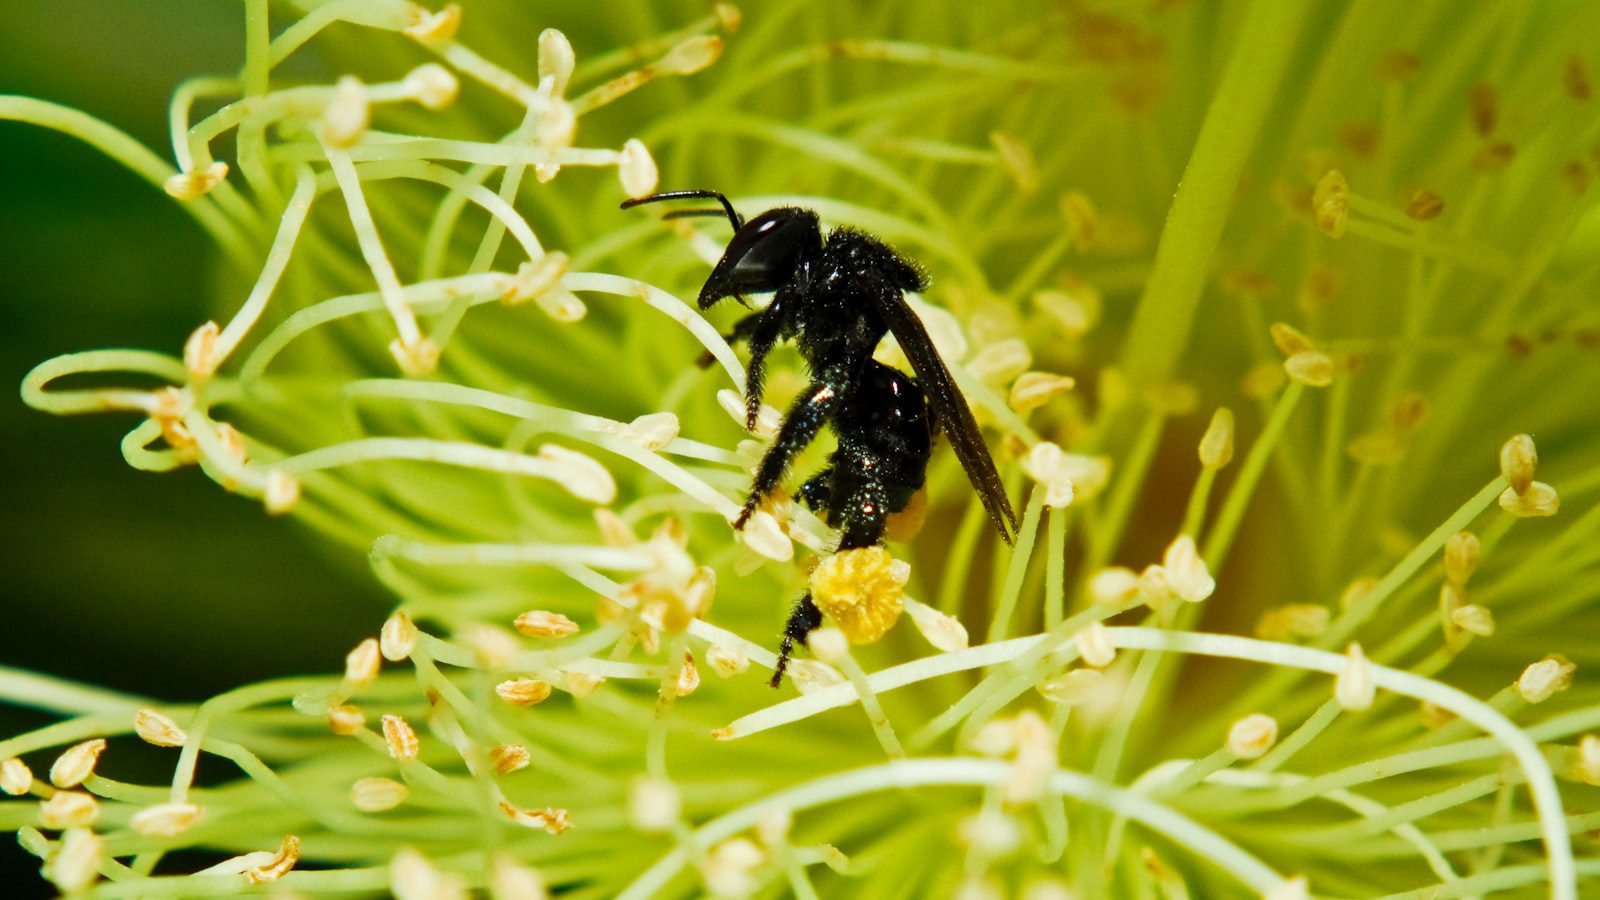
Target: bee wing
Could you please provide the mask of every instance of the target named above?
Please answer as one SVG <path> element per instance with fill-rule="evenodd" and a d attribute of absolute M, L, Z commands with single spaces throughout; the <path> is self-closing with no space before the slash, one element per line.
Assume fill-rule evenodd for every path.
<path fill-rule="evenodd" d="M 978 494 L 989 516 L 1008 545 L 1012 543 L 1012 534 L 1018 527 L 1017 516 L 1008 498 L 980 430 L 965 399 L 938 353 L 921 321 L 899 290 L 885 285 L 876 292 L 878 310 L 914 369 L 916 376 L 936 415 L 943 423 L 952 448 Z"/>

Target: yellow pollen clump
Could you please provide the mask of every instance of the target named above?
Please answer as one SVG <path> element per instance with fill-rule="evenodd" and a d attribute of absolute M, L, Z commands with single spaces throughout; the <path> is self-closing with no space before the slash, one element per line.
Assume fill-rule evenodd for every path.
<path fill-rule="evenodd" d="M 813 572 L 809 581 L 813 601 L 845 634 L 852 643 L 861 644 L 875 642 L 897 622 L 903 608 L 903 589 L 909 577 L 909 567 L 895 559 L 882 547 L 868 547 L 841 551 L 826 559 Z"/>

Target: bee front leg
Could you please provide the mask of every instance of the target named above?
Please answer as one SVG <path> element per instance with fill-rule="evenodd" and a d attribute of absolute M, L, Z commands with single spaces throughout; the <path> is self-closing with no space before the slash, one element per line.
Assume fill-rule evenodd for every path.
<path fill-rule="evenodd" d="M 850 388 L 850 371 L 843 367 L 833 367 L 822 371 L 809 387 L 795 399 L 775 439 L 758 466 L 749 497 L 734 524 L 735 529 L 742 530 L 750 517 L 772 491 L 781 484 L 790 464 L 815 438 L 823 425 L 835 414 Z"/>

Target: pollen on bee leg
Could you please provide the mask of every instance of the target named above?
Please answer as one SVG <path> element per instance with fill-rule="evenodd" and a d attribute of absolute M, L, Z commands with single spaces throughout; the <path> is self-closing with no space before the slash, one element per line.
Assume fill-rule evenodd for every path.
<path fill-rule="evenodd" d="M 201 172 L 181 172 L 170 177 L 164 182 L 163 187 L 167 194 L 181 201 L 196 199 L 206 194 L 225 179 L 229 171 L 228 165 L 221 161 L 213 161 Z"/>
<path fill-rule="evenodd" d="M 889 515 L 885 529 L 886 540 L 903 542 L 912 540 L 921 530 L 925 522 L 928 508 L 928 493 L 925 486 L 913 494 L 906 507 L 898 512 Z"/>
<path fill-rule="evenodd" d="M 450 3 L 436 12 L 431 12 L 419 6 L 410 6 L 412 22 L 401 30 L 405 35 L 422 44 L 435 46 L 447 43 L 453 40 L 460 25 L 462 14 L 460 6 L 455 3 Z"/>
<path fill-rule="evenodd" d="M 823 560 L 810 575 L 809 585 L 813 603 L 835 623 L 851 643 L 862 644 L 877 641 L 896 623 L 903 609 L 903 589 L 909 578 L 909 567 L 899 563 L 883 547 L 867 547 L 840 551 Z"/>

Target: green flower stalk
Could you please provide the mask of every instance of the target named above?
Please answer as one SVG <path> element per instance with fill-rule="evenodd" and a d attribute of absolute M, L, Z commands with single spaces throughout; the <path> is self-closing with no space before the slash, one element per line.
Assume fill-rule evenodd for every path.
<path fill-rule="evenodd" d="M 242 69 L 183 82 L 170 102 L 171 161 L 102 122 L 39 99 L 0 96 L 0 116 L 73 134 L 173 196 L 217 245 L 217 313 L 177 349 L 86 351 L 42 362 L 21 387 L 28 404 L 53 414 L 132 413 L 123 456 L 146 472 L 190 467 L 368 559 L 396 609 L 328 675 L 256 683 L 186 707 L 0 669 L 0 698 L 61 714 L 60 722 L 0 741 L 0 817 L 62 893 L 109 897 L 392 892 L 399 897 L 998 896 L 1576 896 L 1600 883 L 1600 691 L 1589 677 L 1600 619 L 1600 434 L 1584 380 L 1600 375 L 1599 119 L 1591 79 L 1600 11 L 1575 4 L 1077 3 L 694 6 L 550 12 L 493 0 L 430 10 L 399 0 L 245 0 Z M 746 213 L 790 203 L 880 235 L 927 265 L 934 287 L 913 302 L 982 423 L 1023 522 L 1014 548 L 1000 544 L 951 453 L 936 451 L 925 495 L 887 550 L 843 560 L 824 523 L 783 496 L 731 530 L 782 401 L 744 434 L 744 365 L 713 322 L 687 304 L 727 239 L 722 225 L 616 209 L 660 186 L 721 189 Z M 831 614 L 779 693 L 765 687 L 782 610 L 809 584 Z M 139 740 L 170 753 L 170 781 L 137 783 L 120 762 Z M 779 352 L 767 393 L 784 402 L 802 387 L 799 358 Z M 309 79 L 295 63 L 314 53 L 332 75 Z M 228 764 L 225 778 L 201 780 L 202 756 Z"/>

